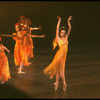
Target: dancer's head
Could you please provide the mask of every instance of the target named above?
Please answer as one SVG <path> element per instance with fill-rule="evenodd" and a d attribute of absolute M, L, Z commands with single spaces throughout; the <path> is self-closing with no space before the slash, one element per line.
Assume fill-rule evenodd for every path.
<path fill-rule="evenodd" d="M 18 31 L 19 31 L 19 24 L 17 22 L 15 25 L 15 30 Z"/>
<path fill-rule="evenodd" d="M 27 19 L 25 25 L 25 27 L 30 27 L 31 23 L 31 20 L 29 19 Z"/>
<path fill-rule="evenodd" d="M 66 28 L 65 27 L 61 27 L 60 30 L 60 35 L 61 37 L 65 37 L 66 33 Z"/>
<path fill-rule="evenodd" d="M 20 16 L 20 22 L 19 20 L 20 24 L 21 25 L 23 26 L 24 25 L 26 21 L 26 17 L 22 16 Z"/>

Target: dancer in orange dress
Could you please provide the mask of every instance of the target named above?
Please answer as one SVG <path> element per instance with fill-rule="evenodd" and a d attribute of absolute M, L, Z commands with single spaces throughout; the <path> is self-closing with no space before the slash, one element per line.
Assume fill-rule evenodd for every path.
<path fill-rule="evenodd" d="M 17 37 L 13 37 L 13 41 L 14 39 L 16 41 L 14 51 L 14 57 L 15 65 L 19 65 L 18 72 L 18 74 L 24 74 L 26 73 L 22 71 L 23 69 L 23 68 L 25 61 L 25 48 L 23 43 L 23 39 L 24 33 L 19 30 L 19 24 L 17 24 L 19 23 L 15 24 L 15 30 L 18 32 L 16 33 L 11 34 Z"/>
<path fill-rule="evenodd" d="M 57 51 L 53 60 L 52 63 L 43 70 L 45 74 L 50 76 L 50 79 L 52 79 L 55 74 L 56 76 L 56 82 L 54 83 L 55 87 L 55 92 L 57 89 L 59 84 L 59 80 L 60 76 L 63 82 L 63 91 L 66 91 L 67 85 L 65 79 L 65 67 L 66 57 L 68 49 L 68 38 L 71 30 L 71 26 L 70 21 L 72 18 L 72 16 L 69 17 L 67 21 L 68 23 L 68 28 L 69 26 L 67 34 L 66 33 L 65 27 L 62 27 L 60 30 L 60 36 L 59 34 L 59 30 L 61 19 L 61 17 L 59 16 L 57 16 L 58 20 L 58 22 L 56 30 L 56 37 L 53 42 L 53 48 L 54 50 L 58 43 L 59 49 L 58 51 Z"/>
<path fill-rule="evenodd" d="M 30 19 L 28 19 L 25 17 L 24 16 L 20 16 L 20 18 L 19 23 L 18 21 L 21 31 L 25 34 L 23 39 L 24 43 L 25 51 L 25 61 L 24 65 L 26 66 L 30 66 L 30 64 L 32 63 L 28 62 L 29 58 L 32 58 L 33 56 L 33 51 L 34 45 L 33 47 L 33 42 L 32 38 L 27 35 L 31 35 L 31 30 L 36 30 L 41 29 L 41 26 L 37 27 L 39 28 L 35 27 L 34 28 L 30 27 L 31 23 Z M 34 36 L 37 37 L 39 36 Z M 40 37 L 41 37 L 41 36 L 40 35 Z"/>
<path fill-rule="evenodd" d="M 2 43 L 2 39 L 0 35 L 0 80 L 2 85 L 5 81 L 8 81 L 8 79 L 11 79 L 9 68 L 8 58 L 7 57 L 4 52 L 5 49 L 8 53 L 10 53 L 10 49 L 9 51 Z"/>
<path fill-rule="evenodd" d="M 27 37 L 26 41 L 27 39 L 26 46 L 27 47 L 26 50 L 28 59 L 32 58 L 34 55 L 33 54 L 33 50 L 34 46 L 33 45 L 33 41 L 31 37 L 27 36 L 26 39 Z M 30 28 L 31 23 L 30 19 L 27 19 L 25 25 L 24 25 L 26 30 L 26 34 L 29 35 L 31 35 L 31 30 L 41 30 L 41 26 L 32 28 L 31 26 Z M 35 35 L 35 37 L 40 37 L 42 36 Z"/>

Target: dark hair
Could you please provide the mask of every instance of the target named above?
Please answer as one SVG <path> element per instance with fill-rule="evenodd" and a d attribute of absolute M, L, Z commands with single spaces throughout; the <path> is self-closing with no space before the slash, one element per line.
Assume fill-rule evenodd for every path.
<path fill-rule="evenodd" d="M 61 27 L 60 30 L 61 33 L 61 30 L 65 30 L 65 32 L 64 37 L 65 37 L 67 29 L 65 27 Z"/>
<path fill-rule="evenodd" d="M 26 22 L 28 26 L 31 26 L 31 20 L 29 19 L 27 19 Z"/>
<path fill-rule="evenodd" d="M 26 17 L 22 16 L 20 16 L 20 23 L 26 24 L 25 23 L 26 21 Z"/>
<path fill-rule="evenodd" d="M 60 28 L 60 32 L 62 30 L 68 31 L 67 30 L 64 26 Z"/>

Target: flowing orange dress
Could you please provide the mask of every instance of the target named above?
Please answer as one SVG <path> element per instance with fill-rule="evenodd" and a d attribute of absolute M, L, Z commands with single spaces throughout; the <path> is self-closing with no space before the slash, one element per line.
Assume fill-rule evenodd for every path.
<path fill-rule="evenodd" d="M 23 40 L 24 40 L 25 54 L 25 64 L 23 65 L 28 66 L 30 65 L 28 61 L 28 55 L 30 58 L 33 57 L 33 42 L 31 37 L 30 37 L 26 35 L 31 35 L 31 30 L 29 29 L 31 28 L 27 29 L 23 31 L 25 35 Z"/>
<path fill-rule="evenodd" d="M 2 80 L 4 81 L 8 81 L 8 79 L 11 79 L 9 68 L 8 58 L 7 57 L 4 52 L 3 45 L 1 45 L 2 50 L 1 48 L 0 53 L 0 78 L 4 79 Z"/>
<path fill-rule="evenodd" d="M 14 49 L 14 59 L 16 67 L 18 64 L 19 66 L 22 61 L 24 64 L 25 61 L 25 48 L 23 44 L 23 40 L 21 39 L 19 39 L 15 37 L 13 37 L 13 41 L 14 39 L 16 41 Z M 17 36 L 19 34 L 16 33 L 14 33 L 12 34 Z M 19 36 L 22 37 L 22 35 Z M 22 32 L 22 34 L 23 34 L 23 33 Z"/>
<path fill-rule="evenodd" d="M 25 35 L 23 39 L 24 51 L 24 56 L 25 54 L 24 58 L 25 56 L 25 61 L 24 65 L 27 66 L 29 66 L 30 65 L 28 61 L 28 55 L 30 51 L 29 46 L 29 41 L 30 43 L 29 38 L 27 35 L 27 31 L 25 29 L 23 32 Z"/>
<path fill-rule="evenodd" d="M 52 63 L 43 70 L 45 75 L 48 75 L 51 80 L 55 74 L 60 72 L 60 70 L 63 66 L 63 70 L 65 71 L 65 67 L 66 57 L 68 49 L 68 41 L 65 42 L 61 40 L 60 36 L 59 39 L 60 40 L 58 44 L 59 48 L 59 50 L 57 51 L 53 60 Z"/>

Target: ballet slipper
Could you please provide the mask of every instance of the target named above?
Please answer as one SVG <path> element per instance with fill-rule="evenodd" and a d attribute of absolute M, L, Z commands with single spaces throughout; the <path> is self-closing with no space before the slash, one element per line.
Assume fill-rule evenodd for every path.
<path fill-rule="evenodd" d="M 63 91 L 65 92 L 67 88 L 67 84 L 65 82 L 63 86 Z"/>
<path fill-rule="evenodd" d="M 54 83 L 55 87 L 55 91 L 57 91 L 58 87 L 58 82 L 56 82 Z"/>
<path fill-rule="evenodd" d="M 25 74 L 25 72 L 19 71 L 18 70 L 18 74 Z"/>

